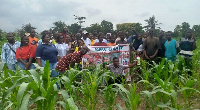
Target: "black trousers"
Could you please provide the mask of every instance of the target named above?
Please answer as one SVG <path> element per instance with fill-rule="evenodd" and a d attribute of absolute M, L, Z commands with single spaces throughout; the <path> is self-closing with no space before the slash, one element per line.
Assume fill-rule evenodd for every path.
<path fill-rule="evenodd" d="M 113 84 L 115 83 L 120 84 L 122 83 L 122 79 L 125 79 L 125 76 L 121 75 L 123 76 L 119 76 L 114 79 L 114 80 L 110 78 L 108 81 L 108 85 Z"/>

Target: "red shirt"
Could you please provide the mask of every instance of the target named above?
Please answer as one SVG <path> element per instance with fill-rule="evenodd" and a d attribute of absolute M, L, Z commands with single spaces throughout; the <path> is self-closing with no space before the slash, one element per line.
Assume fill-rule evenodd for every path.
<path fill-rule="evenodd" d="M 106 46 L 108 45 L 104 42 L 100 42 L 102 43 L 98 42 L 93 45 L 95 46 Z"/>
<path fill-rule="evenodd" d="M 26 60 L 30 58 L 35 58 L 35 54 L 36 50 L 34 45 L 27 45 L 29 46 L 18 47 L 16 50 L 16 59 L 22 58 L 20 59 L 25 60 Z"/>
<path fill-rule="evenodd" d="M 57 64 L 56 69 L 61 72 L 63 72 L 69 69 L 69 66 L 71 62 L 72 61 L 76 63 L 80 63 L 82 60 L 82 56 L 80 51 L 76 51 L 78 52 L 74 52 L 66 55 L 59 60 Z"/>

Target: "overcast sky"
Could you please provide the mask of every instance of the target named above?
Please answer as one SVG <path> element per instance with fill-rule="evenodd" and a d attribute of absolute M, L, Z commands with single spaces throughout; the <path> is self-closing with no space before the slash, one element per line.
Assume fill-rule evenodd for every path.
<path fill-rule="evenodd" d="M 173 31 L 174 27 L 184 22 L 188 22 L 192 26 L 196 24 L 200 25 L 200 0 L 0 0 L 0 29 L 7 32 L 11 31 L 15 31 L 17 29 L 21 28 L 22 25 L 30 23 L 37 28 L 36 31 L 39 32 L 46 30 L 53 26 L 53 22 L 59 21 L 60 20 L 64 22 L 68 25 L 76 22 L 73 15 L 83 16 L 87 18 L 83 24 L 84 27 L 88 26 L 93 23 L 99 23 L 103 20 L 109 21 L 113 23 L 114 27 L 120 23 L 135 23 L 140 22 L 144 27 L 145 23 L 144 20 L 154 15 L 156 19 L 163 25 L 160 25 L 161 29 L 165 31 Z"/>

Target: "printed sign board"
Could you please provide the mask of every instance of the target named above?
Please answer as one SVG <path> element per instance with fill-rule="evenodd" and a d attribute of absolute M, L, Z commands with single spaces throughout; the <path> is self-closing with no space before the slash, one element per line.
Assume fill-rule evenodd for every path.
<path fill-rule="evenodd" d="M 111 64 L 114 57 L 118 57 L 119 58 L 119 62 L 121 65 L 128 66 L 128 65 L 130 62 L 130 45 L 128 44 L 119 44 L 121 45 L 111 46 L 88 46 L 88 47 L 90 50 L 87 54 L 83 56 L 82 63 L 83 68 L 85 68 L 87 66 L 91 66 L 99 64 L 103 64 L 101 63 L 105 62 L 107 63 L 107 65 Z M 124 72 L 124 74 L 128 73 L 130 71 L 129 69 L 125 69 Z M 130 75 L 128 75 L 127 80 L 128 81 L 132 80 L 130 79 Z"/>

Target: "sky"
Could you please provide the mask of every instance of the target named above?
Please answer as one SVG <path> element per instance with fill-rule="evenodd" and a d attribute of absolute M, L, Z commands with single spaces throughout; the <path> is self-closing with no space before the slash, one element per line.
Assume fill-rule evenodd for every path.
<path fill-rule="evenodd" d="M 154 15 L 156 20 L 160 23 L 163 23 L 160 26 L 162 30 L 167 31 L 173 31 L 176 26 L 184 22 L 188 22 L 192 28 L 193 25 L 200 25 L 200 0 L 0 0 L 0 29 L 7 32 L 11 32 L 15 31 L 20 28 L 24 25 L 30 23 L 32 26 L 37 28 L 36 31 L 41 33 L 43 30 L 47 30 L 52 27 L 54 22 L 59 21 L 65 22 L 68 25 L 78 22 L 75 19 L 74 15 L 86 17 L 85 23 L 81 24 L 85 27 L 89 26 L 94 23 L 101 23 L 102 19 L 113 23 L 115 30 L 116 24 L 127 23 L 135 23 L 140 22 L 144 27 L 146 24 L 145 20 Z"/>

